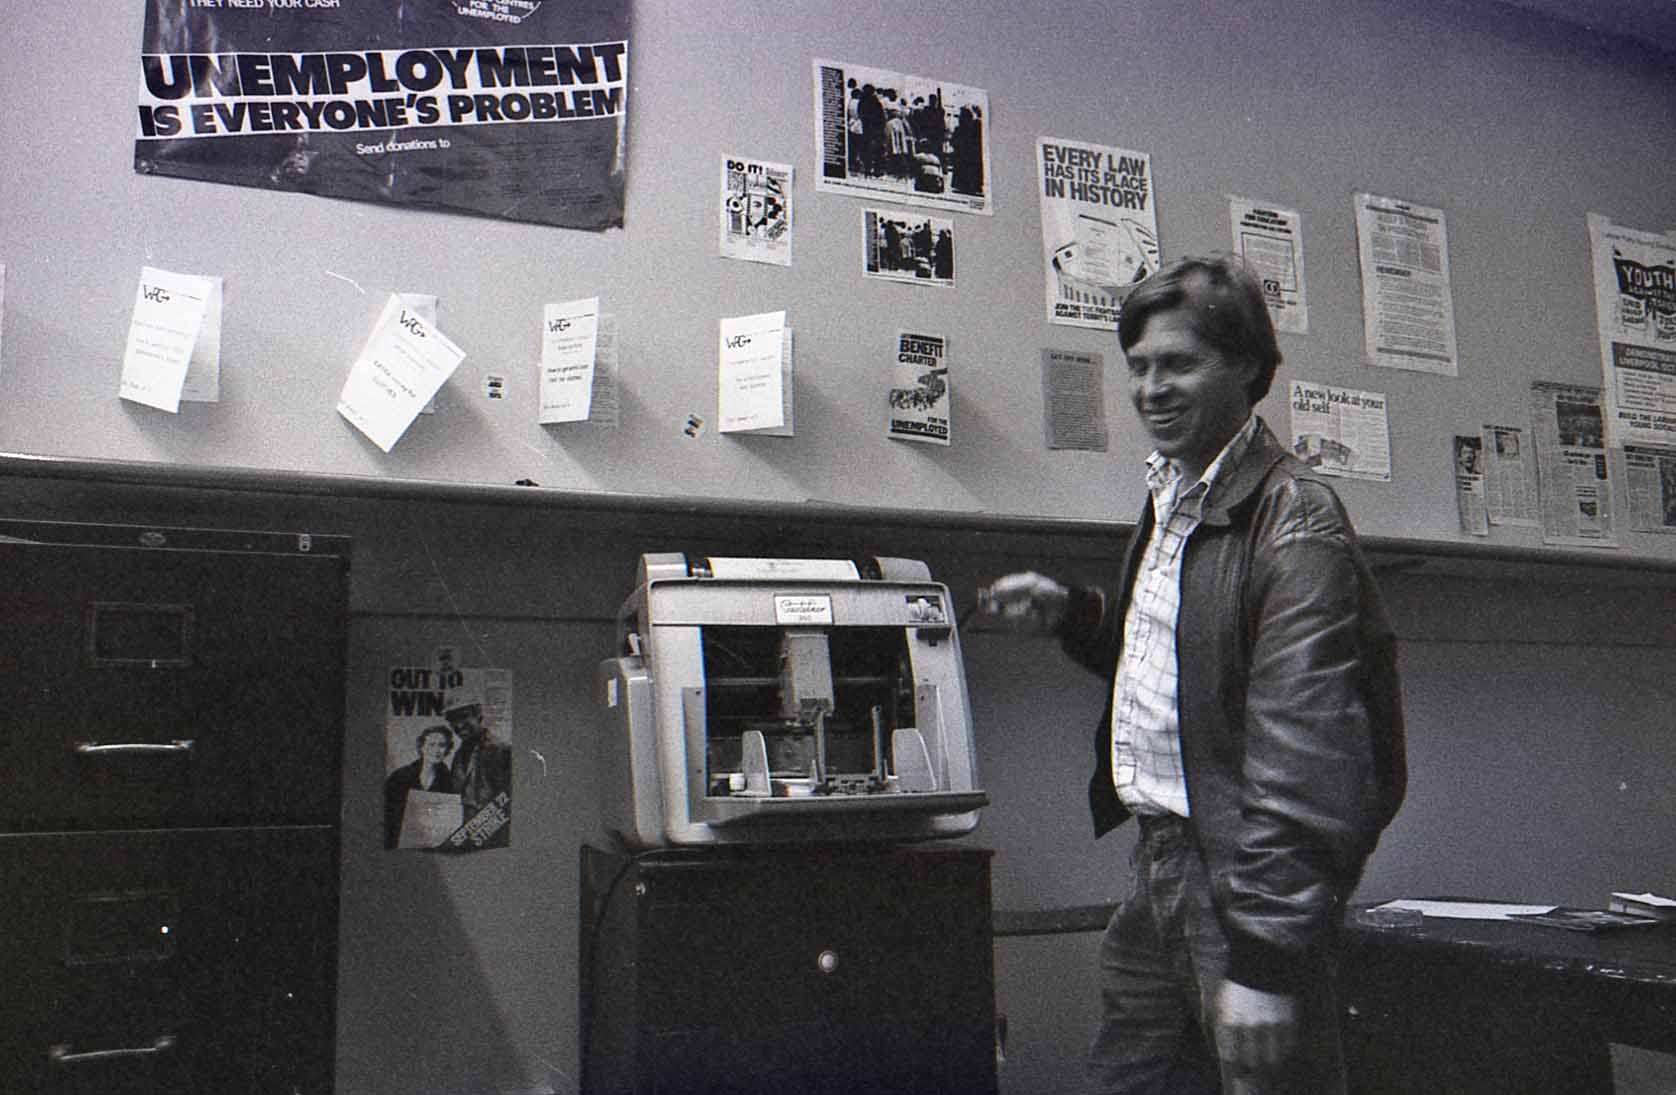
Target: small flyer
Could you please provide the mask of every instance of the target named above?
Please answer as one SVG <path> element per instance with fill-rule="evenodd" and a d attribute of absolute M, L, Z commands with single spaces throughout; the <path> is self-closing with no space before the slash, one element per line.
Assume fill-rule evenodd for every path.
<path fill-rule="evenodd" d="M 394 294 L 390 295 L 362 354 L 355 362 L 339 396 L 337 411 L 387 454 L 425 406 L 457 368 L 465 352 Z"/>
<path fill-rule="evenodd" d="M 1123 299 L 1134 285 L 1158 269 L 1161 261 L 1150 156 L 1143 152 L 1059 138 L 1039 137 L 1036 145 L 1046 287 L 1046 318 L 1053 324 L 1111 331 L 1116 329 Z"/>
<path fill-rule="evenodd" d="M 209 279 L 148 267 L 142 267 L 124 354 L 119 397 L 172 413 L 178 413 L 183 387 L 204 326 L 205 313 L 214 288 Z"/>
<path fill-rule="evenodd" d="M 888 436 L 895 439 L 948 446 L 951 442 L 950 394 L 948 344 L 943 335 L 902 332 L 897 336 L 893 386 L 889 394 Z"/>
<path fill-rule="evenodd" d="M 1489 530 L 1482 452 L 1483 442 L 1481 436 L 1456 435 L 1453 439 L 1453 465 L 1458 513 L 1462 531 L 1478 536 L 1488 536 Z"/>
<path fill-rule="evenodd" d="M 1103 355 L 1098 352 L 1044 348 L 1041 352 L 1046 445 L 1051 450 L 1108 451 L 1109 437 L 1105 408 Z"/>
<path fill-rule="evenodd" d="M 456 667 L 450 659 L 429 665 L 398 666 L 389 669 L 385 726 L 384 844 L 387 849 L 416 849 L 443 852 L 472 852 L 511 844 L 513 694 L 511 670 Z"/>
<path fill-rule="evenodd" d="M 1303 334 L 1309 332 L 1300 217 L 1297 212 L 1235 196 L 1229 198 L 1234 250 L 1259 279 L 1277 332 Z"/>
<path fill-rule="evenodd" d="M 863 275 L 890 281 L 953 287 L 955 279 L 954 225 L 951 219 L 880 209 L 864 209 L 863 214 Z"/>
<path fill-rule="evenodd" d="M 792 211 L 793 169 L 791 165 L 724 155 L 721 159 L 720 254 L 726 258 L 790 266 L 792 261 Z"/>
<path fill-rule="evenodd" d="M 580 421 L 589 419 L 595 372 L 599 306 L 597 296 L 560 303 L 549 303 L 544 307 L 538 422 L 543 425 Z"/>
<path fill-rule="evenodd" d="M 1290 384 L 1291 447 L 1294 454 L 1325 475 L 1390 482 L 1391 473 L 1387 400 L 1385 394 L 1338 388 L 1310 381 L 1294 380 Z"/>
<path fill-rule="evenodd" d="M 781 311 L 721 319 L 719 326 L 717 427 L 720 432 L 788 432 L 791 424 L 786 410 L 791 389 L 790 362 L 790 333 L 786 325 L 786 312 Z"/>

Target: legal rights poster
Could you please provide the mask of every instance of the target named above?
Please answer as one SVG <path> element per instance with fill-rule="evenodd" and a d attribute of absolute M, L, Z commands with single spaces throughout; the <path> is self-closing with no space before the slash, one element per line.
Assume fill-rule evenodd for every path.
<path fill-rule="evenodd" d="M 813 63 L 816 144 L 820 168 L 816 177 L 817 190 L 985 215 L 992 213 L 989 154 L 989 104 L 987 91 L 935 78 L 817 58 Z"/>
<path fill-rule="evenodd" d="M 1451 376 L 1459 375 L 1445 215 L 1442 210 L 1360 192 L 1354 196 L 1363 297 L 1366 356 L 1371 365 Z"/>
<path fill-rule="evenodd" d="M 146 0 L 135 128 L 134 160 L 136 172 L 597 230 L 622 224 L 629 78 L 629 0 L 593 0 L 585 6 L 533 0 L 318 0 L 310 4 L 189 4 L 179 0 Z"/>
<path fill-rule="evenodd" d="M 1159 268 L 1160 255 L 1150 158 L 1146 153 L 1058 138 L 1040 137 L 1036 144 L 1046 287 L 1046 316 L 1050 323 L 1111 331 L 1117 327 L 1122 299 L 1135 284 Z"/>
<path fill-rule="evenodd" d="M 1595 213 L 1588 216 L 1593 262 L 1597 320 L 1605 397 L 1607 444 L 1618 447 L 1643 446 L 1676 449 L 1676 237 L 1624 228 Z"/>
<path fill-rule="evenodd" d="M 384 847 L 460 853 L 510 845 L 513 699 L 512 672 L 506 669 L 458 667 L 447 647 L 433 664 L 393 666 L 387 676 L 385 726 Z"/>
<path fill-rule="evenodd" d="M 1276 330 L 1280 332 L 1302 334 L 1309 330 L 1300 215 L 1296 212 L 1234 196 L 1229 199 L 1234 249 L 1261 284 L 1264 297 Z"/>

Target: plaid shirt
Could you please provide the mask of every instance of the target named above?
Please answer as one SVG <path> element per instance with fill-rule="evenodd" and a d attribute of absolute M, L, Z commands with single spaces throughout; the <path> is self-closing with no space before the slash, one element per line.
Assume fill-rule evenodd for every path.
<path fill-rule="evenodd" d="M 1147 460 L 1147 481 L 1155 523 L 1142 557 L 1126 617 L 1113 695 L 1112 772 L 1119 799 L 1136 813 L 1171 813 L 1186 817 L 1190 812 L 1179 743 L 1178 676 L 1176 629 L 1179 609 L 1182 551 L 1186 541 L 1200 523 L 1203 504 L 1219 478 L 1243 458 L 1257 429 L 1254 414 L 1226 445 L 1197 482 L 1183 492 L 1181 470 L 1155 451 Z"/>

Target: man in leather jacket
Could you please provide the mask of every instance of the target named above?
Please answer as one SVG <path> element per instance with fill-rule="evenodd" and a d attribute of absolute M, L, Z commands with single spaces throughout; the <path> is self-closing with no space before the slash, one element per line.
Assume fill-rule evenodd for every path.
<path fill-rule="evenodd" d="M 1097 836 L 1138 815 L 1134 890 L 1115 912 L 1101 945 L 1103 1019 L 1090 1053 L 1089 1076 L 1096 1091 L 1130 1093 L 1342 1093 L 1344 1081 L 1333 973 L 1335 935 L 1365 862 L 1405 795 L 1406 771 L 1394 634 L 1346 513 L 1329 486 L 1285 450 L 1252 408 L 1267 392 L 1281 356 L 1259 284 L 1237 258 L 1177 259 L 1143 282 L 1125 300 L 1119 328 L 1135 409 L 1156 450 L 1148 461 L 1148 496 L 1113 596 L 1028 572 L 999 578 L 984 597 L 989 613 L 1056 634 L 1070 656 L 1109 679 L 1110 699 L 1096 731 L 1096 766 L 1089 797 Z"/>

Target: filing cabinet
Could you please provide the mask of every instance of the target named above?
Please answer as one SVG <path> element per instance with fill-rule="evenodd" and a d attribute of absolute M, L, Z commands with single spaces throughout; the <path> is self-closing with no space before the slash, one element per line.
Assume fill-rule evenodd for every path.
<path fill-rule="evenodd" d="M 332 1090 L 341 776 L 349 545 L 345 537 L 0 520 L 0 737 L 8 769 L 0 809 L 0 961 L 14 990 L 0 994 L 0 1090 L 32 1093 L 325 1095 Z"/>
<path fill-rule="evenodd" d="M 589 1095 L 680 1092 L 684 1095 L 742 1095 L 759 1092 L 839 1093 L 995 1092 L 996 1084 L 989 851 L 965 848 L 778 848 L 677 850 L 630 856 L 585 846 L 581 859 L 582 1090 Z"/>

